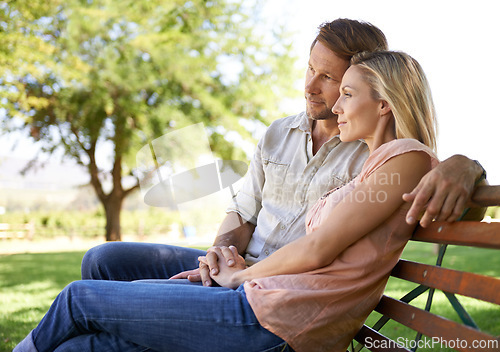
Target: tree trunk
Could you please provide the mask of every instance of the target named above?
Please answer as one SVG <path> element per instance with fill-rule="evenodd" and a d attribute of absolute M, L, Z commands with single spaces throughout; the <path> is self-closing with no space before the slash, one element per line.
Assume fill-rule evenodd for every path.
<path fill-rule="evenodd" d="M 110 194 L 110 196 L 105 205 L 104 205 L 106 217 L 106 241 L 121 241 L 121 234 L 120 219 L 122 207 L 123 197 L 117 196 Z"/>

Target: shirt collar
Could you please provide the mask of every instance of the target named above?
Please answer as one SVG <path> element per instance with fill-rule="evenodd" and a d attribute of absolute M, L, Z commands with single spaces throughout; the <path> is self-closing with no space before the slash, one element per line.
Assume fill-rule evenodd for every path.
<path fill-rule="evenodd" d="M 313 120 L 309 119 L 306 112 L 302 112 L 298 114 L 295 117 L 286 127 L 290 129 L 298 128 L 302 131 L 306 133 L 312 133 L 312 130 Z M 335 139 L 339 139 L 339 135 L 338 135 L 331 137 L 331 140 Z"/>
<path fill-rule="evenodd" d="M 291 129 L 298 128 L 302 131 L 311 133 L 312 129 L 312 120 L 308 118 L 308 117 L 305 111 L 296 115 L 295 117 L 286 127 Z"/>
<path fill-rule="evenodd" d="M 309 119 L 306 112 L 305 111 L 295 115 L 294 119 L 285 127 L 291 129 L 298 128 L 302 131 L 306 133 L 310 133 L 312 132 L 312 128 L 313 120 Z M 336 135 L 329 140 L 338 139 L 340 140 L 340 135 Z M 360 139 L 361 142 L 366 143 L 364 140 Z"/>

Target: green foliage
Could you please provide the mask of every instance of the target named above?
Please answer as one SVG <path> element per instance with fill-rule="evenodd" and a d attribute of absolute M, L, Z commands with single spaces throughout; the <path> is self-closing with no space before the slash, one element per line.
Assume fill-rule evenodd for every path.
<path fill-rule="evenodd" d="M 31 222 L 34 226 L 35 232 L 34 240 L 38 240 L 60 236 L 71 237 L 69 236 L 91 237 L 102 236 L 106 220 L 104 212 L 101 207 L 95 211 L 36 211 L 28 213 L 20 212 L 10 212 L 0 216 L 0 223 L 9 223 L 15 225 Z M 148 209 L 130 211 L 125 209 L 122 213 L 122 230 L 124 234 L 133 235 L 137 235 L 140 231 L 143 236 L 163 234 L 167 234 L 172 227 L 180 223 L 179 215 L 175 212 L 170 212 L 160 208 L 146 208 Z"/>
<path fill-rule="evenodd" d="M 490 216 L 491 218 L 500 219 L 500 207 L 488 207 L 486 211 L 485 216 Z"/>
<path fill-rule="evenodd" d="M 276 116 L 278 95 L 288 92 L 287 80 L 295 77 L 292 71 L 294 59 L 290 54 L 291 44 L 284 33 L 257 33 L 254 29 L 259 7 L 258 1 L 246 6 L 237 1 L 150 1 L 51 1 L 32 0 L 6 2 L 0 9 L 1 22 L 0 42 L 3 49 L 0 59 L 2 74 L 0 85 L 1 104 L 7 117 L 2 120 L 4 129 L 24 128 L 34 139 L 43 141 L 45 152 L 63 146 L 67 155 L 75 158 L 83 164 L 89 164 L 87 153 L 98 144 L 111 141 L 116 155 L 130 157 L 145 143 L 173 129 L 200 122 L 208 126 L 224 126 L 227 131 L 237 131 L 244 139 L 252 136 L 237 122 L 240 118 L 268 123 L 267 116 Z M 215 143 L 220 138 L 214 134 L 212 146 L 217 154 L 229 154 L 226 145 Z M 129 157 L 124 165 L 127 173 L 133 169 L 133 159 Z M 239 154 L 234 148 L 230 148 L 231 154 Z"/>
<path fill-rule="evenodd" d="M 65 1 L 19 0 L 3 2 L 0 8 L 0 132 L 19 130 L 39 143 L 42 152 L 53 153 L 61 148 L 66 156 L 87 167 L 95 191 L 107 214 L 107 238 L 117 240 L 120 236 L 118 217 L 123 200 L 139 186 L 135 158 L 136 153 L 149 142 L 175 129 L 203 122 L 210 134 L 210 145 L 214 154 L 227 159 L 247 160 L 239 145 L 226 139 L 228 133 L 237 133 L 239 138 L 232 141 L 249 141 L 253 135 L 239 122 L 268 123 L 268 117 L 276 117 L 280 100 L 291 93 L 289 81 L 296 78 L 290 40 L 282 30 L 259 31 L 259 1 L 208 0 L 122 0 L 69 0 Z"/>

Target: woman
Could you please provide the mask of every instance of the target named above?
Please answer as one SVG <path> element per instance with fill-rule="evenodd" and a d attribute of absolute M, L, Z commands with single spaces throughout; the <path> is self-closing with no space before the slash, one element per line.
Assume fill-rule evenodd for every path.
<path fill-rule="evenodd" d="M 419 64 L 406 54 L 394 52 L 361 53 L 354 57 L 342 80 L 340 98 L 332 109 L 337 115 L 341 141 L 364 139 L 371 151 L 360 175 L 347 185 L 324 195 L 311 209 L 307 218 L 308 235 L 279 250 L 266 260 L 245 269 L 242 257 L 237 268 L 229 268 L 221 260 L 222 272 L 212 278 L 223 286 L 235 288 L 243 283 L 248 300 L 261 325 L 284 339 L 297 351 L 345 351 L 348 344 L 379 300 L 384 289 L 388 275 L 396 263 L 414 228 L 404 222 L 408 205 L 403 204 L 401 196 L 418 183 L 419 179 L 438 162 L 431 148 L 435 147 L 434 110 L 429 88 Z"/>
<path fill-rule="evenodd" d="M 81 340 L 88 346 L 90 339 L 102 346 L 105 340 L 109 351 L 271 351 L 282 347 L 285 342 L 297 351 L 343 351 L 380 298 L 391 270 L 396 263 L 414 227 L 405 222 L 406 206 L 402 199 L 437 162 L 432 149 L 435 145 L 434 110 L 427 81 L 418 63 L 406 54 L 394 52 L 379 52 L 354 56 L 342 80 L 340 97 L 332 110 L 337 116 L 342 141 L 364 139 L 370 150 L 370 155 L 360 175 L 349 184 L 324 195 L 310 211 L 307 218 L 307 235 L 285 246 L 261 262 L 246 268 L 243 258 L 239 257 L 237 265 L 228 268 L 221 260 L 221 271 L 212 278 L 222 286 L 214 288 L 179 284 L 160 285 L 146 282 L 80 281 L 68 285 L 56 299 L 46 316 L 15 351 L 72 351 L 78 349 Z M 141 316 L 127 314 L 127 305 L 142 305 L 144 309 Z M 172 309 L 159 315 L 154 309 L 159 304 Z"/>

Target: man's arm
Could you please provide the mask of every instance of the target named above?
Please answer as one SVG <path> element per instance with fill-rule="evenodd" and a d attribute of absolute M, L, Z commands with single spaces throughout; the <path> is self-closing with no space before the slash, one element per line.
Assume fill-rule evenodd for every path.
<path fill-rule="evenodd" d="M 249 218 L 256 220 L 261 208 L 262 191 L 265 181 L 265 174 L 262 162 L 261 151 L 263 140 L 262 138 L 258 144 L 241 189 L 246 191 L 241 194 L 238 193 L 227 215 L 222 222 L 212 247 L 207 250 L 207 261 L 210 265 L 200 263 L 200 267 L 194 270 L 183 272 L 172 277 L 172 279 L 179 279 L 186 278 L 193 282 L 202 281 L 204 286 L 211 285 L 212 281 L 209 275 L 210 269 L 215 273 L 219 272 L 217 257 L 214 253 L 211 254 L 214 248 L 226 248 L 233 246 L 237 248 L 239 254 L 243 255 L 246 249 L 255 229 L 255 225 L 245 220 L 239 215 L 238 211 L 242 211 Z M 236 258 L 230 250 L 225 250 L 221 252 L 225 258 L 226 264 L 230 266 L 234 265 Z"/>
<path fill-rule="evenodd" d="M 441 163 L 422 178 L 420 182 L 411 193 L 404 194 L 403 199 L 408 202 L 413 202 L 407 214 L 407 223 L 412 224 L 417 222 L 420 213 L 424 212 L 419 224 L 424 228 L 434 220 L 443 221 L 455 221 L 460 217 L 474 191 L 476 183 L 484 173 L 484 169 L 477 163 L 462 155 L 454 155 Z"/>
<path fill-rule="evenodd" d="M 229 212 L 223 221 L 219 229 L 215 240 L 213 246 L 224 246 L 228 247 L 232 245 L 236 247 L 240 255 L 244 254 L 254 231 L 256 226 L 251 223 L 244 220 L 242 218 L 237 212 Z"/>

